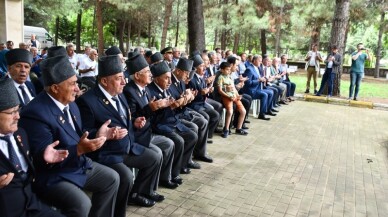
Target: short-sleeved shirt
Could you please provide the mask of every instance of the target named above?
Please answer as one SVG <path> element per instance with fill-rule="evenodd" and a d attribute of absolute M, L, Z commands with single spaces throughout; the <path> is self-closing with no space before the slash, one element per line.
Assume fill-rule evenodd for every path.
<path fill-rule="evenodd" d="M 360 54 L 356 60 L 354 60 L 352 59 L 351 69 L 351 73 L 354 73 L 359 74 L 364 73 L 364 67 L 365 61 L 367 58 L 367 54 L 363 53 L 361 54 Z M 353 52 L 351 56 L 353 57 L 353 56 L 357 54 L 357 52 Z"/>
<path fill-rule="evenodd" d="M 235 95 L 234 91 L 231 91 L 227 92 L 226 90 L 226 86 L 230 85 L 234 86 L 234 82 L 233 81 L 229 75 L 226 75 L 220 74 L 219 78 L 218 76 L 218 80 L 217 82 L 218 86 L 222 88 L 222 89 L 226 94 L 230 96 L 234 96 Z"/>
<path fill-rule="evenodd" d="M 88 57 L 86 58 L 85 56 L 80 62 L 79 69 L 82 70 L 88 69 L 91 68 L 95 68 L 93 69 L 95 70 L 84 73 L 80 73 L 81 75 L 81 77 L 94 77 L 98 75 L 98 71 L 97 62 L 92 60 Z"/>

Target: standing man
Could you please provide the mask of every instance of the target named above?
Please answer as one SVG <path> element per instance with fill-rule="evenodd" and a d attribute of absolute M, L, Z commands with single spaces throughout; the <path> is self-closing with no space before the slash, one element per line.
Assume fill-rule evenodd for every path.
<path fill-rule="evenodd" d="M 36 95 L 36 92 L 33 84 L 29 81 L 27 81 L 30 72 L 32 60 L 32 55 L 29 51 L 22 49 L 13 49 L 6 54 L 6 60 L 7 60 L 9 76 L 13 79 L 15 87 L 18 93 L 19 99 L 21 103 L 20 105 L 23 106 L 27 105 Z"/>
<path fill-rule="evenodd" d="M 78 68 L 80 64 L 78 57 L 79 56 L 75 53 L 74 48 L 75 50 L 74 44 L 71 43 L 67 44 L 66 49 L 66 50 L 68 57 L 68 59 L 70 62 L 74 71 L 77 72 Z"/>
<path fill-rule="evenodd" d="M 43 60 L 41 64 L 45 91 L 40 94 L 22 110 L 20 122 L 20 126 L 26 130 L 34 160 L 34 165 L 37 170 L 37 175 L 34 183 L 36 192 L 43 200 L 58 208 L 65 216 L 80 217 L 92 216 L 107 217 L 113 215 L 120 177 L 114 170 L 93 161 L 84 154 L 100 149 L 106 140 L 112 138 L 116 128 L 107 128 L 111 121 L 106 121 L 97 132 L 95 139 L 88 139 L 89 132 L 83 132 L 79 109 L 74 102 L 76 94 L 80 91 L 77 84 L 77 78 L 73 69 L 66 56 L 57 56 Z M 65 160 L 59 163 L 47 163 L 41 160 L 45 149 L 55 141 L 59 141 L 57 150 L 66 150 L 70 153 Z M 84 190 L 92 192 L 92 199 L 87 195 Z"/>
<path fill-rule="evenodd" d="M 352 62 L 350 72 L 350 78 L 351 82 L 349 90 L 349 96 L 348 100 L 352 100 L 351 99 L 353 95 L 353 91 L 355 91 L 353 100 L 357 100 L 361 80 L 364 74 L 364 68 L 365 60 L 370 60 L 369 50 L 364 48 L 364 45 L 360 42 L 357 46 L 357 52 L 352 53 Z M 363 52 L 365 49 L 366 53 Z"/>
<path fill-rule="evenodd" d="M 317 73 L 319 73 L 320 69 L 320 62 L 322 62 L 323 61 L 321 55 L 318 50 L 318 46 L 315 44 L 312 45 L 312 50 L 308 52 L 308 53 L 305 59 L 306 63 L 305 69 L 307 72 L 307 78 L 306 89 L 305 93 L 309 93 L 310 91 L 310 85 L 311 77 L 313 77 L 314 87 L 314 94 L 318 93 L 317 92 Z"/>
<path fill-rule="evenodd" d="M 35 34 L 31 34 L 31 39 L 26 42 L 27 45 L 29 45 L 29 47 L 34 47 L 38 49 L 40 49 L 40 42 L 36 39 L 36 35 Z"/>
<path fill-rule="evenodd" d="M 316 96 L 320 96 L 326 83 L 328 84 L 328 95 L 326 96 L 330 97 L 332 96 L 333 88 L 333 83 L 335 76 L 339 73 L 341 62 L 341 56 L 342 55 L 338 54 L 338 49 L 336 45 L 333 45 L 331 51 L 331 52 L 328 56 L 325 61 L 325 72 L 322 78 L 320 88 Z"/>
<path fill-rule="evenodd" d="M 0 79 L 0 120 L 1 124 L 0 129 L 0 208 L 2 216 L 26 216 L 39 217 L 63 216 L 56 212 L 48 206 L 42 203 L 32 191 L 31 185 L 35 175 L 35 169 L 32 163 L 32 159 L 29 153 L 29 144 L 27 140 L 27 136 L 25 131 L 17 126 L 19 118 L 19 99 L 12 80 L 7 78 Z M 68 151 L 64 150 L 57 150 L 53 148 L 58 145 L 58 141 L 48 145 L 44 151 L 43 158 L 35 160 L 40 160 L 48 164 L 54 164 L 65 160 L 68 155 Z"/>

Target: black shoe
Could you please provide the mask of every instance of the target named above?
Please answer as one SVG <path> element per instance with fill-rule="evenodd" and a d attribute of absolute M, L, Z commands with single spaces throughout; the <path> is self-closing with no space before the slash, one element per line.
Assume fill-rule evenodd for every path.
<path fill-rule="evenodd" d="M 309 93 L 309 89 L 306 89 L 305 93 Z"/>
<path fill-rule="evenodd" d="M 137 194 L 135 197 L 129 197 L 128 200 L 127 204 L 130 205 L 135 205 L 143 207 L 151 207 L 155 205 L 156 203 L 156 202 L 147 198 Z"/>
<path fill-rule="evenodd" d="M 314 94 L 317 94 L 319 92 L 316 90 L 314 90 Z"/>
<path fill-rule="evenodd" d="M 192 171 L 188 168 L 182 168 L 180 172 L 182 174 L 190 174 L 191 172 Z"/>
<path fill-rule="evenodd" d="M 321 94 L 319 92 L 314 95 L 316 96 L 321 96 Z"/>
<path fill-rule="evenodd" d="M 248 120 L 245 120 L 244 123 L 252 123 Z"/>
<path fill-rule="evenodd" d="M 278 102 L 280 103 L 278 104 L 287 105 L 289 104 L 283 100 L 282 100 Z"/>
<path fill-rule="evenodd" d="M 179 176 L 172 178 L 171 182 L 173 182 L 177 184 L 182 185 L 183 183 L 183 179 Z"/>
<path fill-rule="evenodd" d="M 354 101 L 358 101 L 357 100 L 356 96 L 355 98 L 353 98 Z"/>
<path fill-rule="evenodd" d="M 208 139 L 207 142 L 208 144 L 212 144 L 214 142 L 210 139 Z"/>
<path fill-rule="evenodd" d="M 194 159 L 202 161 L 209 163 L 212 163 L 213 161 L 212 157 L 211 157 L 207 155 L 203 156 L 194 156 Z"/>
<path fill-rule="evenodd" d="M 258 119 L 269 121 L 271 119 L 264 116 L 266 115 L 262 114 L 259 114 Z"/>
<path fill-rule="evenodd" d="M 228 134 L 228 135 L 232 135 L 232 132 L 230 128 Z M 235 126 L 235 128 L 236 128 L 236 127 Z"/>
<path fill-rule="evenodd" d="M 217 128 L 218 129 L 215 129 L 214 133 L 222 133 L 222 130 Z"/>
<path fill-rule="evenodd" d="M 265 114 L 272 116 L 276 116 L 276 114 L 271 111 L 270 111 Z"/>
<path fill-rule="evenodd" d="M 236 129 L 236 134 L 241 135 L 247 135 L 248 133 L 248 132 L 242 129 Z"/>
<path fill-rule="evenodd" d="M 188 168 L 195 169 L 200 169 L 201 167 L 199 163 L 192 161 L 190 161 L 187 166 Z"/>
<path fill-rule="evenodd" d="M 227 138 L 229 134 L 229 130 L 223 130 L 223 134 L 222 132 L 221 137 L 226 138 Z"/>
<path fill-rule="evenodd" d="M 154 192 L 149 195 L 144 195 L 144 197 L 149 198 L 147 199 L 152 200 L 156 202 L 160 202 L 164 200 L 166 198 L 162 195 L 157 194 L 159 193 Z"/>
<path fill-rule="evenodd" d="M 159 186 L 160 186 L 170 189 L 176 189 L 179 185 L 180 184 L 170 181 L 161 181 L 163 180 L 159 181 Z"/>
<path fill-rule="evenodd" d="M 249 129 L 249 127 L 247 127 L 244 123 L 242 126 L 242 129 L 246 130 L 244 129 Z"/>
<path fill-rule="evenodd" d="M 279 110 L 275 109 L 271 109 L 272 112 L 279 112 Z"/>

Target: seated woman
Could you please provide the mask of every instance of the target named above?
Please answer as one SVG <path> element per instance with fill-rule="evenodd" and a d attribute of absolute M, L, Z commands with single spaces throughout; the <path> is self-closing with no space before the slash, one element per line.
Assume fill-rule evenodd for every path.
<path fill-rule="evenodd" d="M 245 117 L 246 111 L 244 107 L 241 102 L 242 96 L 238 94 L 238 93 L 234 85 L 234 81 L 230 77 L 231 70 L 230 63 L 226 62 L 222 62 L 220 66 L 221 73 L 218 78 L 217 82 L 218 86 L 218 91 L 221 96 L 222 102 L 226 110 L 225 126 L 224 127 L 222 137 L 225 138 L 229 135 L 229 130 L 231 119 L 233 112 L 233 103 L 235 104 L 237 109 L 239 113 L 239 116 L 236 130 L 236 134 L 245 135 L 249 133 L 242 129 L 243 122 Z"/>

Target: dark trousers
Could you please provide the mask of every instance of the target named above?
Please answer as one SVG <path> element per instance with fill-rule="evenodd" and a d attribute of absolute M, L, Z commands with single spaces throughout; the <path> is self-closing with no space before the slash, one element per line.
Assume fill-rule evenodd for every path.
<path fill-rule="evenodd" d="M 272 91 L 266 91 L 259 89 L 257 89 L 251 97 L 253 98 L 251 99 L 259 99 L 260 101 L 260 114 L 265 114 L 271 107 L 271 105 L 270 105 L 272 102 L 273 93 L 270 92 Z"/>
<path fill-rule="evenodd" d="M 92 161 L 88 159 L 92 165 L 92 169 L 86 171 L 87 179 L 83 189 L 66 180 L 61 181 L 54 185 L 48 187 L 41 196 L 47 202 L 60 209 L 63 214 L 68 217 L 82 217 L 93 216 L 106 217 L 113 216 L 114 208 L 120 181 L 119 174 L 112 169 Z M 91 201 L 88 196 L 83 190 L 93 192 Z"/>
<path fill-rule="evenodd" d="M 154 134 L 152 135 L 151 144 L 152 144 L 156 146 L 161 150 L 163 157 L 163 162 L 161 167 L 160 176 L 160 180 L 166 181 L 171 180 L 171 172 L 173 163 L 174 155 L 174 142 L 170 139 L 166 137 L 161 135 Z"/>
<path fill-rule="evenodd" d="M 267 86 L 266 89 L 263 90 L 267 90 L 268 92 L 268 90 L 273 92 L 273 97 L 271 102 L 270 100 L 271 108 L 271 109 L 276 107 L 277 102 L 278 104 L 279 98 L 279 92 L 277 88 L 272 86 Z"/>
<path fill-rule="evenodd" d="M 351 71 L 350 75 L 350 79 L 351 81 L 349 91 L 349 97 L 350 99 L 353 95 L 353 91 L 355 91 L 354 98 L 357 98 L 361 82 L 362 77 L 362 73 L 352 73 Z"/>
<path fill-rule="evenodd" d="M 219 111 L 218 111 L 214 108 L 212 106 L 206 105 L 206 106 L 199 108 L 201 109 L 195 110 L 199 113 L 208 121 L 208 138 L 212 138 L 215 130 L 217 127 L 219 122 L 220 116 Z M 220 103 L 213 100 L 213 104 L 221 105 L 221 116 L 222 114 L 222 106 Z M 215 102 L 217 103 L 214 103 Z"/>
<path fill-rule="evenodd" d="M 334 73 L 332 73 L 332 68 L 326 68 L 325 72 L 322 78 L 320 88 L 317 94 L 318 95 L 320 95 L 323 91 L 325 84 L 328 83 L 328 95 L 331 96 L 333 91 L 333 84 L 334 78 L 336 74 Z"/>
<path fill-rule="evenodd" d="M 294 96 L 295 91 L 296 87 L 296 84 L 292 82 L 287 80 L 287 81 L 285 80 L 281 82 L 287 85 L 287 88 L 286 97 L 289 97 Z"/>
<path fill-rule="evenodd" d="M 206 155 L 207 151 L 207 142 L 209 129 L 208 128 L 208 122 L 206 118 L 199 113 L 195 111 L 190 109 L 190 114 L 194 115 L 191 121 L 192 122 L 198 127 L 198 140 L 194 148 L 193 152 L 193 156 L 196 156 L 201 157 Z"/>

